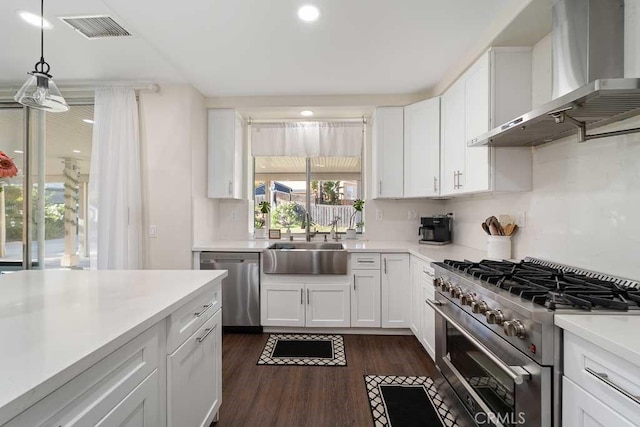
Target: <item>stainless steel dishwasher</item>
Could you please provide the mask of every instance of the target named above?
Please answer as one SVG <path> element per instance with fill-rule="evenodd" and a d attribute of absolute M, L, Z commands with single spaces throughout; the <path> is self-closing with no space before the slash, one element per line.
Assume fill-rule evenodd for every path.
<path fill-rule="evenodd" d="M 260 323 L 259 270 L 259 253 L 219 252 L 202 252 L 200 258 L 200 270 L 228 270 L 228 275 L 222 282 L 222 319 L 223 329 L 228 332 L 263 332 Z"/>

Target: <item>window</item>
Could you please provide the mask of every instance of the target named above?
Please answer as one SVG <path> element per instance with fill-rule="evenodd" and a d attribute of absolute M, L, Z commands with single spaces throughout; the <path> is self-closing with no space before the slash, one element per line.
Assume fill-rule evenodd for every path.
<path fill-rule="evenodd" d="M 255 201 L 254 226 L 279 229 L 284 233 L 288 227 L 295 233 L 305 233 L 306 196 L 310 197 L 310 213 L 312 221 L 311 229 L 320 232 L 330 232 L 332 221 L 337 221 L 337 231 L 344 232 L 349 226 L 349 221 L 354 228 L 361 219 L 354 216 L 353 202 L 361 196 L 361 157 L 318 157 L 309 159 L 311 180 L 307 181 L 307 159 L 303 157 L 255 157 L 254 182 L 254 203 Z M 269 215 L 261 215 L 259 207 L 262 201 L 270 201 L 271 209 Z"/>

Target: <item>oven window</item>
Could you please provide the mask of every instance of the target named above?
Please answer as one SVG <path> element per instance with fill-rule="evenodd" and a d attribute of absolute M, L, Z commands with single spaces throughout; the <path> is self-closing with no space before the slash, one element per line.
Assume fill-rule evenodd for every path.
<path fill-rule="evenodd" d="M 515 385 L 510 377 L 506 374 L 470 341 L 459 333 L 456 329 L 447 322 L 447 343 L 448 357 L 453 365 L 495 415 L 503 416 L 505 420 L 515 413 Z"/>

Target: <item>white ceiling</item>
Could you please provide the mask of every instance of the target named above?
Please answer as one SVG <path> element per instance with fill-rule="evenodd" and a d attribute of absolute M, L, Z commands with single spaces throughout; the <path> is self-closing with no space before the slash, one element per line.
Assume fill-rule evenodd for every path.
<path fill-rule="evenodd" d="M 462 57 L 502 10 L 514 4 L 526 4 L 529 0 L 196 0 L 186 2 L 152 0 L 47 0 L 45 15 L 56 27 L 46 33 L 46 59 L 52 64 L 52 73 L 58 81 L 85 80 L 152 80 L 156 82 L 190 82 L 206 96 L 362 94 L 410 93 L 426 91 L 438 83 L 455 62 Z M 38 59 L 38 29 L 27 25 L 18 18 L 15 11 L 23 8 L 37 13 L 38 0 L 1 0 L 0 5 L 0 39 L 4 41 L 0 54 L 0 83 L 21 81 Z M 135 36 L 130 38 L 86 40 L 55 17 L 109 13 Z M 296 17 L 297 8 L 306 3 L 316 4 L 321 12 L 321 20 L 310 24 L 304 23 Z"/>

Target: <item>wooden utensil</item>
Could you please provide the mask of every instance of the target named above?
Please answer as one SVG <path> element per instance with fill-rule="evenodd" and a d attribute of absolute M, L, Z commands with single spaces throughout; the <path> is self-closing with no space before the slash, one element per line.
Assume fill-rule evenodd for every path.
<path fill-rule="evenodd" d="M 509 223 L 504 227 L 505 235 L 507 236 L 511 236 L 514 230 L 514 228 L 515 224 L 511 223 Z"/>
<path fill-rule="evenodd" d="M 491 226 L 495 227 L 496 231 L 495 235 L 505 236 L 504 231 L 504 230 L 502 226 L 498 220 L 495 216 L 493 216 L 489 219 L 491 219 L 490 229 L 494 235 L 493 230 Z"/>
<path fill-rule="evenodd" d="M 487 233 L 485 234 L 491 235 L 490 229 L 489 228 L 486 223 L 487 222 L 483 222 L 481 225 L 483 230 Z"/>
<path fill-rule="evenodd" d="M 486 228 L 490 230 L 489 233 L 491 235 L 494 233 L 492 232 L 491 231 L 491 226 L 492 220 L 491 222 L 491 217 L 488 217 L 485 221 Z"/>

